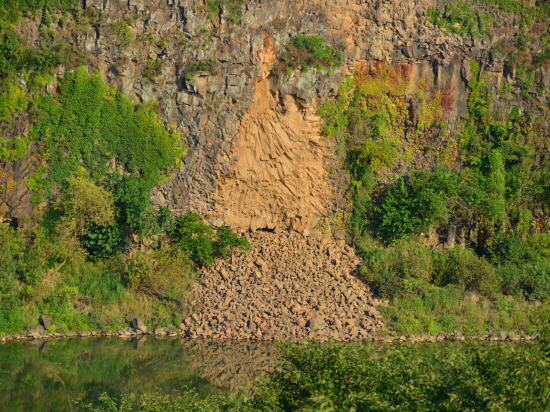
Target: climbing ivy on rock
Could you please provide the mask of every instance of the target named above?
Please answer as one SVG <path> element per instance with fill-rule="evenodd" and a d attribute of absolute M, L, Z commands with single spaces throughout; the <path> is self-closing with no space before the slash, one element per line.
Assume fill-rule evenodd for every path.
<path fill-rule="evenodd" d="M 59 84 L 60 94 L 43 96 L 38 105 L 44 116 L 33 128 L 33 135 L 40 144 L 39 152 L 45 165 L 34 177 L 31 186 L 38 198 L 50 197 L 54 189 L 63 184 L 72 172 L 81 166 L 88 170 L 95 181 L 99 181 L 107 175 L 119 169 L 123 174 L 138 175 L 145 186 L 150 188 L 161 182 L 167 175 L 171 167 L 175 166 L 185 151 L 182 144 L 182 135 L 176 132 L 175 127 L 167 127 L 156 117 L 156 108 L 154 104 L 134 104 L 120 91 L 105 84 L 100 74 L 88 72 L 87 68 L 81 67 L 74 73 L 69 73 Z"/>

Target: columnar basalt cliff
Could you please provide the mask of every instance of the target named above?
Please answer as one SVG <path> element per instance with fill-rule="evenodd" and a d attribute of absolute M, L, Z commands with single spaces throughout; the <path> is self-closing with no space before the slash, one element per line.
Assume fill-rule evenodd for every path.
<path fill-rule="evenodd" d="M 380 60 L 405 62 L 413 65 L 413 92 L 415 80 L 425 77 L 435 85 L 453 84 L 457 110 L 449 115 L 449 123 L 455 128 L 466 106 L 468 92 L 467 83 L 471 76 L 468 61 L 481 61 L 483 71 L 491 76 L 490 85 L 495 91 L 508 82 L 512 85 L 511 101 L 518 95 L 514 74 L 503 57 L 499 58 L 493 51 L 497 44 L 517 34 L 516 18 L 504 14 L 499 16 L 491 33 L 475 39 L 449 34 L 427 22 L 426 9 L 441 5 L 435 0 L 354 1 L 340 0 L 315 1 L 245 2 L 240 9 L 241 14 L 237 22 L 224 4 L 219 14 L 206 11 L 203 2 L 195 0 L 82 0 L 82 11 L 53 31 L 88 53 L 88 64 L 99 68 L 110 83 L 141 102 L 158 101 L 161 119 L 174 124 L 185 134 L 188 151 L 182 167 L 172 173 L 171 178 L 155 190 L 154 199 L 159 206 L 166 206 L 180 214 L 194 209 L 216 225 L 226 222 L 239 229 L 294 229 L 308 234 L 321 218 L 337 212 L 325 168 L 333 159 L 333 142 L 322 137 L 317 109 L 327 96 L 335 93 L 343 77 L 353 71 L 355 62 L 363 60 Z M 312 69 L 307 72 L 296 70 L 285 72 L 271 70 L 296 33 L 319 34 L 331 45 L 346 44 L 346 60 L 341 67 Z M 33 215 L 26 179 L 32 174 L 33 157 L 29 154 L 25 159 L 3 167 L 18 183 L 9 198 L 7 217 L 21 218 Z M 18 28 L 31 43 L 39 40 L 38 17 L 20 22 Z M 22 114 L 16 126 L 4 129 L 4 135 L 24 132 L 29 124 Z M 531 107 L 539 115 L 547 98 L 547 93 L 533 98 Z M 550 86 L 550 76 L 545 68 L 536 70 L 536 82 Z M 153 74 L 146 70 L 152 60 L 161 62 Z"/>

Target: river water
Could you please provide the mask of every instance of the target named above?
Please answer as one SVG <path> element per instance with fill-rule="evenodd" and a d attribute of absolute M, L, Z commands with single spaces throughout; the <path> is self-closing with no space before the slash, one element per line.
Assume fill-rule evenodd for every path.
<path fill-rule="evenodd" d="M 200 395 L 215 394 L 227 394 L 241 387 L 251 387 L 255 380 L 260 379 L 276 367 L 276 348 L 273 344 L 250 342 L 228 342 L 180 339 L 159 339 L 152 337 L 142 337 L 141 339 L 127 340 L 112 338 L 67 339 L 51 341 L 9 342 L 0 345 L 0 411 L 20 412 L 62 412 L 75 410 L 73 400 L 80 399 L 93 404 L 102 392 L 117 397 L 125 393 L 148 394 L 176 394 L 182 387 L 194 388 Z"/>

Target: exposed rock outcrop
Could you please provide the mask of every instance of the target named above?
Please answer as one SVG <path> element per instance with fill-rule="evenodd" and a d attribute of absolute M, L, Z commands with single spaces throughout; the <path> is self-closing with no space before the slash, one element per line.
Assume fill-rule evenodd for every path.
<path fill-rule="evenodd" d="M 328 94 L 335 93 L 342 78 L 352 70 L 355 61 L 379 59 L 412 63 L 414 79 L 426 77 L 435 85 L 453 84 L 457 109 L 450 120 L 451 129 L 455 127 L 465 108 L 468 93 L 467 82 L 471 76 L 468 61 L 480 61 L 493 91 L 511 83 L 511 99 L 502 101 L 503 107 L 513 103 L 520 92 L 515 82 L 516 74 L 504 58 L 491 52 L 499 42 L 510 42 L 518 32 L 517 19 L 511 15 L 500 14 L 491 33 L 477 39 L 445 33 L 427 22 L 426 8 L 440 5 L 439 0 L 378 0 L 372 1 L 322 0 L 266 2 L 254 0 L 243 3 L 240 23 L 234 23 L 226 6 L 219 14 L 206 13 L 201 0 L 86 0 L 81 3 L 86 12 L 65 19 L 63 25 L 52 25 L 51 30 L 90 54 L 89 62 L 99 68 L 111 83 L 139 101 L 159 101 L 161 119 L 169 123 L 175 123 L 186 136 L 188 151 L 182 167 L 153 194 L 156 203 L 182 213 L 195 210 L 215 224 L 225 220 L 239 228 L 292 227 L 304 233 L 330 208 L 331 201 L 323 169 L 331 144 L 320 139 L 319 120 L 314 114 Z M 331 75 L 325 70 L 274 74 L 269 68 L 297 33 L 319 34 L 329 43 L 347 45 L 346 62 Z M 30 155 L 11 165 L 0 165 L 10 173 L 0 179 L 14 178 L 18 184 L 7 200 L 8 215 L 22 219 L 32 214 L 31 197 L 25 183 L 34 165 Z M 547 103 L 550 78 L 545 66 L 536 69 L 534 83 L 545 85 L 547 91 L 534 99 L 530 107 L 536 117 Z M 31 44 L 39 43 L 38 17 L 21 22 L 18 29 Z M 217 70 L 197 72 L 190 80 L 185 69 L 194 62 L 209 60 L 217 64 Z M 142 75 L 149 60 L 162 61 L 161 72 L 152 79 Z M 127 23 L 129 38 L 119 35 L 116 26 Z M 29 122 L 23 118 L 13 133 L 25 132 Z"/>

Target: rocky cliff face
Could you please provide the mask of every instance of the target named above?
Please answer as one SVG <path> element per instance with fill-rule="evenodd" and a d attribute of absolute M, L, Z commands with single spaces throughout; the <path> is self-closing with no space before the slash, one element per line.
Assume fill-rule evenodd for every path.
<path fill-rule="evenodd" d="M 334 161 L 333 142 L 321 137 L 320 120 L 316 115 L 317 108 L 329 94 L 335 93 L 343 77 L 353 71 L 355 62 L 361 60 L 403 61 L 413 64 L 413 80 L 426 76 L 433 85 L 453 84 L 457 109 L 448 121 L 455 128 L 468 100 L 469 60 L 477 60 L 491 77 L 490 84 L 496 90 L 506 83 L 514 84 L 507 105 L 518 95 L 513 71 L 504 59 L 495 57 L 494 46 L 517 34 L 516 19 L 507 15 L 499 16 L 492 34 L 473 40 L 456 35 L 448 36 L 426 21 L 426 8 L 441 5 L 435 0 L 362 0 L 246 1 L 241 8 L 240 22 L 236 23 L 228 7 L 222 5 L 220 13 L 209 12 L 201 0 L 82 0 L 82 10 L 54 30 L 89 53 L 89 63 L 99 68 L 111 83 L 139 101 L 158 100 L 161 119 L 176 124 L 186 135 L 188 151 L 182 167 L 153 193 L 156 203 L 180 213 L 195 210 L 218 226 L 224 222 L 241 229 L 282 229 L 291 227 L 305 234 L 310 232 L 321 218 L 336 212 L 332 186 L 326 178 L 326 165 Z M 330 44 L 346 44 L 346 62 L 329 75 L 327 71 L 313 69 L 308 72 L 277 73 L 271 69 L 296 33 L 319 34 Z M 30 195 L 24 184 L 31 171 L 32 157 L 7 166 L 18 177 L 19 187 L 7 201 L 12 217 L 28 216 Z M 21 22 L 20 29 L 32 43 L 40 37 L 37 19 Z M 547 105 L 548 93 L 536 97 L 531 105 L 539 115 Z M 535 81 L 550 86 L 550 71 L 537 69 Z M 151 61 L 162 62 L 152 74 L 146 70 Z M 207 68 L 190 74 L 190 67 Z M 210 62 L 205 66 L 192 65 L 199 62 Z"/>

